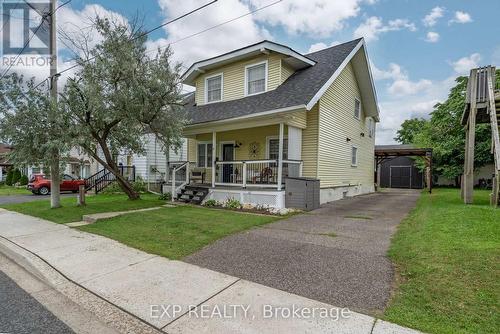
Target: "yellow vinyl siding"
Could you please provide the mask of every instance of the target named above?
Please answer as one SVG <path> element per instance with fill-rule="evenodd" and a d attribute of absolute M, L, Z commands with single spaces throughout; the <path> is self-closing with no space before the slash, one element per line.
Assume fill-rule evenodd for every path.
<path fill-rule="evenodd" d="M 292 68 L 284 62 L 283 58 L 281 61 L 281 83 L 285 82 L 294 72 L 294 69 Z"/>
<path fill-rule="evenodd" d="M 316 178 L 317 176 L 318 149 L 319 119 L 318 104 L 316 104 L 310 111 L 306 113 L 307 121 L 307 128 L 302 131 L 302 160 L 304 161 L 303 168 L 303 176 L 308 177 L 312 177 Z"/>
<path fill-rule="evenodd" d="M 229 101 L 245 97 L 245 66 L 268 60 L 268 81 L 267 90 L 275 90 L 282 82 L 282 72 L 281 61 L 284 56 L 277 53 L 272 52 L 268 55 L 262 55 L 242 61 L 237 62 L 214 69 L 198 77 L 195 84 L 196 88 L 195 98 L 197 105 L 201 105 L 205 104 L 205 78 L 215 74 L 222 73 L 223 75 L 223 101 Z"/>
<path fill-rule="evenodd" d="M 368 136 L 367 122 L 361 104 L 361 116 L 359 120 L 354 117 L 354 104 L 355 98 L 360 100 L 360 91 L 354 74 L 352 65 L 349 63 L 339 76 L 320 99 L 319 104 L 319 143 L 318 176 L 321 181 L 321 188 L 362 184 L 366 186 L 373 184 L 374 172 L 374 139 Z M 351 166 L 351 149 L 353 144 L 358 148 L 358 160 L 357 167 Z M 364 137 L 360 134 L 364 133 Z"/>

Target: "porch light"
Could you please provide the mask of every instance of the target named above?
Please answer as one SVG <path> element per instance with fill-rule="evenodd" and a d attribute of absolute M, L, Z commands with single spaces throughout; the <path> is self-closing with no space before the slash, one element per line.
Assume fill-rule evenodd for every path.
<path fill-rule="evenodd" d="M 234 147 L 235 148 L 240 148 L 242 145 L 242 143 L 240 142 L 235 142 Z"/>

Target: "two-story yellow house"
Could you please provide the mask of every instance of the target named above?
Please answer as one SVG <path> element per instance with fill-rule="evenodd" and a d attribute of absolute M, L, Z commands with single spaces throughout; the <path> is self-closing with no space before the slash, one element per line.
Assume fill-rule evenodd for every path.
<path fill-rule="evenodd" d="M 268 40 L 215 57 L 194 63 L 182 77 L 183 83 L 195 87 L 196 91 L 187 98 L 185 107 L 190 121 L 183 133 L 188 140 L 188 162 L 176 168 L 177 174 L 183 168 L 189 169 L 185 182 L 176 184 L 177 190 L 189 184 L 207 188 L 208 197 L 221 201 L 231 197 L 243 203 L 281 208 L 285 206 L 285 178 L 302 176 L 320 179 L 320 203 L 374 191 L 374 155 L 375 125 L 379 120 L 377 100 L 364 40 L 358 39 L 316 52 L 303 55 L 286 46 Z"/>

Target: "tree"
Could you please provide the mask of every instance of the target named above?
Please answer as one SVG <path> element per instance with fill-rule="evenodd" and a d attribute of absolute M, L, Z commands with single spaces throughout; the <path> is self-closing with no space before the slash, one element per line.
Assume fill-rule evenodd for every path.
<path fill-rule="evenodd" d="M 465 96 L 467 87 L 468 77 L 461 76 L 456 79 L 456 85 L 451 89 L 446 101 L 436 104 L 429 120 L 427 121 L 420 119 L 408 120 L 404 122 L 396 138 L 399 142 L 404 143 L 409 140 L 418 147 L 429 147 L 433 148 L 433 163 L 434 169 L 438 174 L 450 179 L 454 179 L 457 186 L 460 184 L 460 177 L 463 173 L 465 141 L 465 130 L 461 123 L 461 119 L 465 106 Z M 475 168 L 479 168 L 494 161 L 491 152 L 491 131 L 490 124 L 478 124 L 476 127 L 476 141 L 474 163 Z M 500 78 L 500 72 L 497 70 L 497 78 Z"/>
<path fill-rule="evenodd" d="M 413 144 L 415 135 L 423 130 L 426 125 L 427 120 L 420 118 L 409 119 L 404 121 L 401 126 L 401 129 L 397 131 L 397 136 L 393 139 L 403 144 Z"/>
<path fill-rule="evenodd" d="M 5 183 L 7 186 L 11 186 L 13 185 L 12 181 L 13 177 L 13 174 L 14 172 L 12 168 L 10 168 L 8 172 L 7 173 L 7 174 L 6 178 Z"/>
<path fill-rule="evenodd" d="M 92 49 L 85 48 L 90 43 L 78 43 L 84 46 L 77 53 L 82 55 L 78 62 L 80 68 L 75 77 L 69 80 L 62 96 L 65 111 L 73 124 L 71 128 L 78 143 L 86 152 L 107 169 L 114 174 L 119 185 L 130 199 L 138 199 L 139 195 L 128 181 L 121 173 L 114 158 L 119 152 L 144 153 L 144 134 L 151 133 L 156 134 L 166 147 L 181 145 L 181 132 L 185 119 L 180 100 L 180 65 L 171 63 L 171 52 L 169 48 L 162 52 L 158 51 L 154 57 L 148 58 L 145 47 L 146 36 L 138 29 L 120 23 L 97 17 L 94 23 L 94 27 L 103 39 Z"/>
<path fill-rule="evenodd" d="M 14 170 L 12 180 L 12 184 L 15 185 L 20 181 L 22 175 L 20 170 L 17 168 L 15 169 Z"/>
<path fill-rule="evenodd" d="M 39 165 L 50 166 L 51 182 L 51 208 L 60 207 L 60 175 L 61 155 L 69 151 L 71 139 L 68 133 L 69 122 L 62 110 L 55 105 L 48 95 L 44 85 L 35 88 L 34 79 L 24 81 L 23 77 L 14 73 L 0 80 L 0 139 L 14 146 L 13 152 L 9 154 L 9 159 L 16 165 Z"/>

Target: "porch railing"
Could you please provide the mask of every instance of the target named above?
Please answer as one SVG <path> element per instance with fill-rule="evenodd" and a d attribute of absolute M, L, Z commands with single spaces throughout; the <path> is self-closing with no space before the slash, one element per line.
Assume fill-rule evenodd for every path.
<path fill-rule="evenodd" d="M 267 159 L 269 160 L 252 160 L 230 161 L 216 161 L 216 171 L 217 173 L 215 185 L 225 186 L 254 187 L 259 187 L 274 188 L 278 186 L 279 162 L 278 160 Z M 302 168 L 303 162 L 300 160 L 283 160 L 282 171 L 282 184 L 285 177 L 298 177 L 302 176 Z"/>
<path fill-rule="evenodd" d="M 173 167 L 171 177 L 172 182 L 171 187 L 172 197 L 172 201 L 173 201 L 178 191 L 187 184 L 189 183 L 189 176 L 190 162 L 186 161 L 179 164 L 174 164 Z"/>

